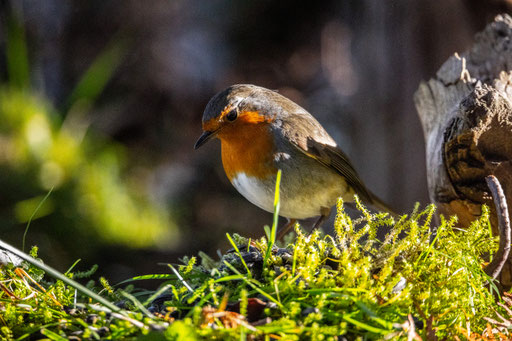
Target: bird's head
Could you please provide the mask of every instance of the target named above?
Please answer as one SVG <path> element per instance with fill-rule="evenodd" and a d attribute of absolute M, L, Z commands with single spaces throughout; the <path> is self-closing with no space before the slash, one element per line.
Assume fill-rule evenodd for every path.
<path fill-rule="evenodd" d="M 238 84 L 231 86 L 215 95 L 208 103 L 203 114 L 202 123 L 203 133 L 196 142 L 194 149 L 198 148 L 214 137 L 218 137 L 221 139 L 227 139 L 235 137 L 251 127 L 268 124 L 275 120 L 282 112 L 282 108 L 278 102 L 289 100 L 273 91 L 258 86 L 245 84 Z"/>

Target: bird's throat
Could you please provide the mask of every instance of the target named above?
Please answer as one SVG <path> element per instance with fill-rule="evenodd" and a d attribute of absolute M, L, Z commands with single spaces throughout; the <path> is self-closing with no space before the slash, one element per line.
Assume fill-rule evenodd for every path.
<path fill-rule="evenodd" d="M 238 125 L 234 124 L 221 130 L 218 135 L 221 141 L 222 155 L 222 159 L 225 172 L 231 182 L 240 173 L 244 173 L 248 176 L 265 179 L 276 174 L 278 172 L 273 163 L 273 156 L 275 149 L 274 141 L 268 124 L 263 123 L 257 124 L 242 124 Z"/>

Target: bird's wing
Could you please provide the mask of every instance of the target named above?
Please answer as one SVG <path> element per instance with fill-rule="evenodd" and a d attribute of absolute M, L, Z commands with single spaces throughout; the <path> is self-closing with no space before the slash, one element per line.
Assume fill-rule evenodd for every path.
<path fill-rule="evenodd" d="M 289 126 L 284 129 L 288 141 L 301 152 L 314 159 L 323 165 L 335 171 L 345 178 L 347 182 L 354 190 L 362 200 L 368 203 L 373 203 L 373 196 L 362 182 L 353 166 L 345 153 L 337 147 L 335 142 L 320 124 L 312 116 L 306 114 L 311 118 L 306 120 L 299 117 L 291 120 L 293 127 Z"/>
<path fill-rule="evenodd" d="M 347 182 L 354 190 L 362 200 L 368 203 L 372 203 L 373 201 L 372 196 L 362 182 L 347 156 L 341 151 L 338 147 L 322 143 L 308 137 L 307 144 L 307 149 L 303 149 L 299 147 L 299 149 L 307 155 L 313 158 L 325 166 L 334 170 L 344 177 Z"/>

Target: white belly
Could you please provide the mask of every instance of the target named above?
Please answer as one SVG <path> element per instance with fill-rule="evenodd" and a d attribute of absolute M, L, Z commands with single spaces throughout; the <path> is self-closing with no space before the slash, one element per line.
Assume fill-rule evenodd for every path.
<path fill-rule="evenodd" d="M 234 187 L 249 201 L 260 208 L 269 212 L 273 212 L 274 189 L 271 185 L 267 185 L 260 180 L 254 177 L 248 176 L 244 173 L 238 173 L 231 181 Z"/>
<path fill-rule="evenodd" d="M 295 184 L 286 186 L 285 182 L 287 179 L 283 176 L 281 187 L 280 215 L 288 218 L 303 219 L 320 215 L 321 207 L 329 208 L 334 205 L 338 196 L 343 193 L 344 181 L 339 179 L 333 184 L 327 184 L 322 191 L 314 190 L 309 184 Z M 248 176 L 244 173 L 238 173 L 236 177 L 231 180 L 234 187 L 249 201 L 262 209 L 272 213 L 274 208 L 275 183 L 273 179 L 261 180 L 254 177 Z M 348 197 L 343 200 L 352 201 Z M 285 188 L 292 189 L 286 192 Z"/>

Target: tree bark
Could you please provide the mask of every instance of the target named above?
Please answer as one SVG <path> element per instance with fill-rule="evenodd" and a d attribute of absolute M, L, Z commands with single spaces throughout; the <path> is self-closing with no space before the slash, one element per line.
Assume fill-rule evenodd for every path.
<path fill-rule="evenodd" d="M 502 185 L 510 213 L 512 204 L 512 18 L 507 15 L 500 15 L 480 33 L 476 35 L 475 42 L 470 50 L 461 54 L 455 54 L 444 63 L 433 79 L 421 83 L 414 97 L 415 103 L 423 128 L 426 145 L 427 177 L 430 200 L 438 205 L 438 212 L 447 215 L 457 214 L 461 227 L 467 226 L 481 214 L 481 205 L 486 204 L 492 209 L 491 222 L 495 235 L 499 234 L 496 212 L 489 189 L 486 184 L 485 177 L 493 174 Z M 500 276 L 500 282 L 505 287 L 512 287 L 512 262 L 509 258 Z"/>

